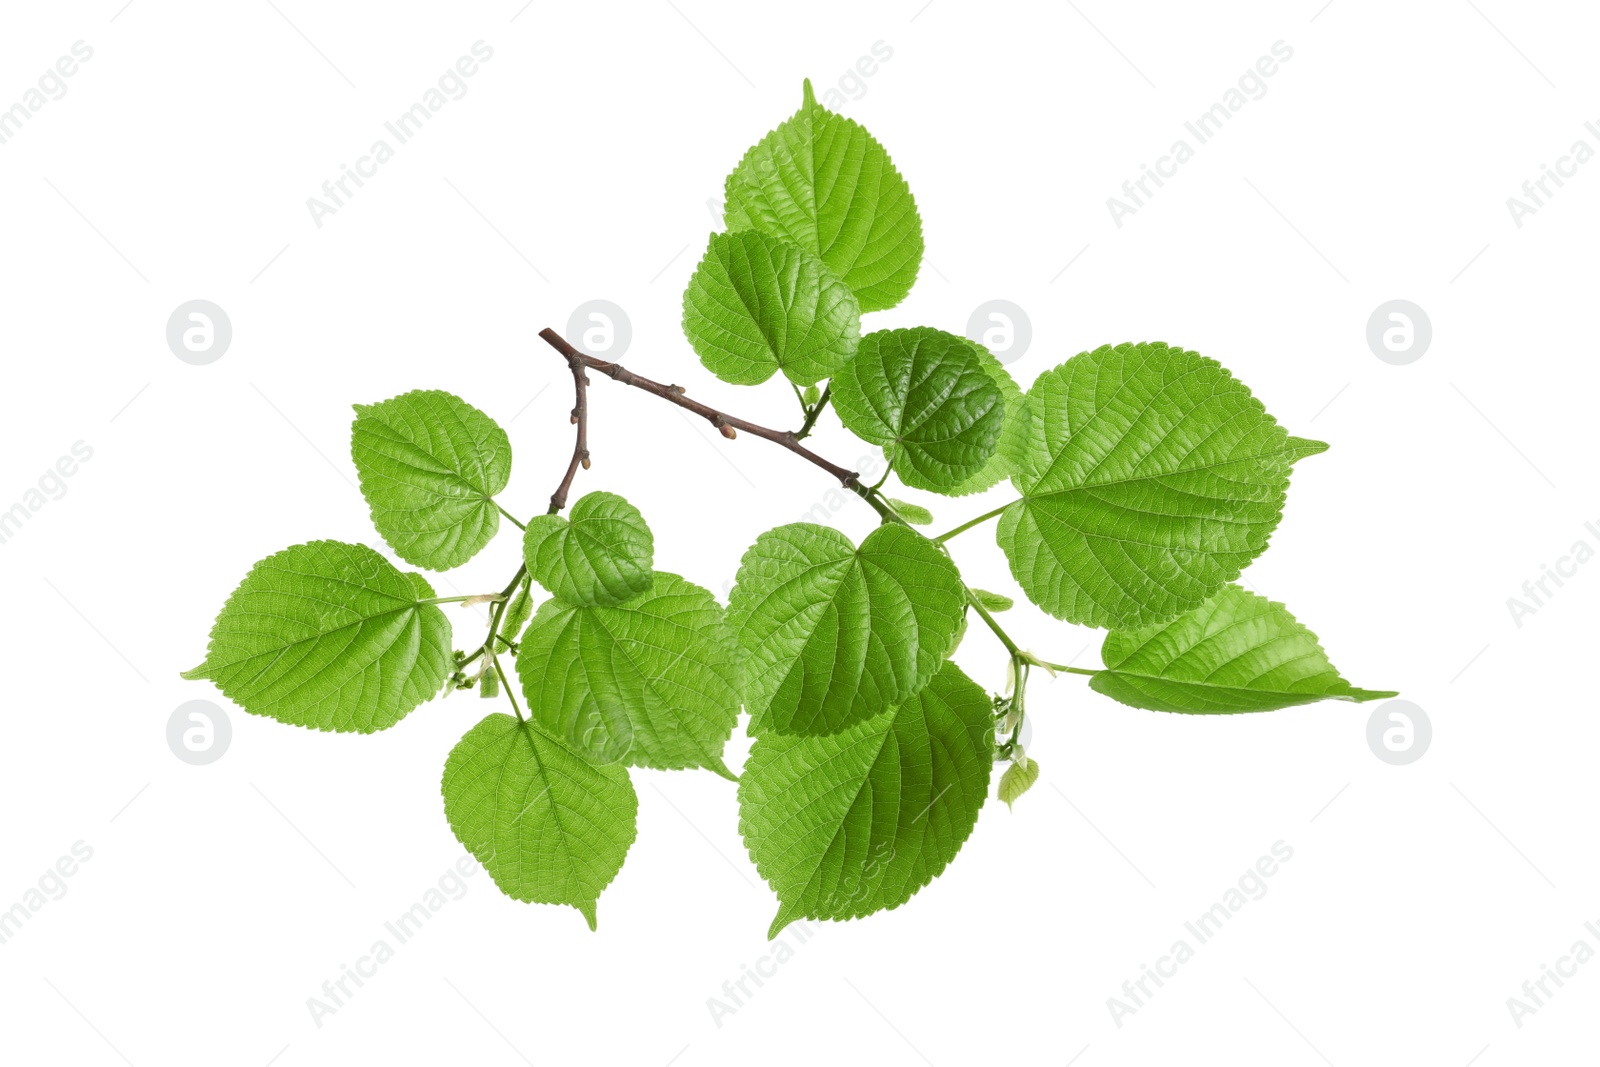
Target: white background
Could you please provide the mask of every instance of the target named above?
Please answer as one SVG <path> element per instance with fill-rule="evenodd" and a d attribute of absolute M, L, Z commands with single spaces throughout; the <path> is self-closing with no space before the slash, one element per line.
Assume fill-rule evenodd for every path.
<path fill-rule="evenodd" d="M 1596 161 L 1517 228 L 1505 202 L 1600 119 L 1595 13 L 1584 5 L 1352 0 L 1227 4 L 862 3 L 366 4 L 102 0 L 6 7 L 0 41 L 0 107 L 14 103 L 78 40 L 95 54 L 1 151 L 5 381 L 0 510 L 18 502 L 77 440 L 94 455 L 0 552 L 8 681 L 1 777 L 0 909 L 14 904 L 80 839 L 94 854 L 0 951 L 0 1059 L 74 1064 L 595 1063 L 641 1064 L 966 1063 L 1547 1064 L 1593 1057 L 1600 962 L 1586 965 L 1518 1028 L 1505 1002 L 1599 922 L 1593 655 L 1600 563 L 1587 565 L 1518 628 L 1505 603 L 1600 521 L 1594 474 Z M 1244 577 L 1308 623 L 1355 685 L 1398 689 L 1432 718 L 1433 746 L 1409 767 L 1381 763 L 1364 739 L 1371 706 L 1331 703 L 1259 716 L 1183 718 L 1114 706 L 1073 677 L 1037 680 L 1030 704 L 1041 783 L 1010 812 L 993 799 L 951 869 L 901 910 L 819 931 L 720 1027 L 706 1003 L 763 956 L 774 903 L 737 838 L 734 786 L 707 774 L 638 772 L 639 836 L 590 933 L 574 910 L 512 903 L 481 873 L 335 1014 L 314 1025 L 306 1004 L 459 858 L 437 790 L 444 754 L 487 707 L 473 693 L 425 706 L 381 736 L 321 735 L 250 716 L 178 673 L 201 660 L 212 615 L 255 559 L 320 536 L 377 544 L 348 456 L 349 406 L 425 386 L 454 390 L 510 428 L 515 457 L 509 509 L 540 511 L 571 450 L 564 365 L 534 336 L 591 298 L 614 300 L 634 325 L 627 364 L 758 421 L 797 421 L 787 389 L 726 387 L 701 369 L 679 331 L 680 295 L 713 220 L 707 204 L 745 148 L 797 107 L 804 75 L 824 93 L 880 41 L 893 53 L 841 108 L 885 142 L 918 198 L 928 252 L 913 296 L 868 327 L 926 324 L 960 332 L 980 302 L 1003 297 L 1027 310 L 1034 340 L 1010 368 L 1022 381 L 1100 342 L 1165 339 L 1222 360 L 1291 430 L 1333 445 L 1300 467 L 1271 549 Z M 759 440 L 725 441 L 656 400 L 601 379 L 592 390 L 594 467 L 578 483 L 627 495 L 654 526 L 658 564 L 722 593 L 753 537 L 827 499 L 828 478 Z M 1294 57 L 1139 213 L 1114 226 L 1105 203 L 1281 39 Z M 320 229 L 305 206 L 479 39 L 495 50 L 467 87 Z M 1106 1005 L 1280 839 L 1295 854 L 1228 926 L 1118 1028 Z M 234 325 L 232 348 L 209 367 L 180 363 L 164 341 L 168 314 L 195 297 L 221 304 Z M 218 763 L 189 767 L 167 749 L 167 717 L 194 697 L 227 705 L 234 739 Z M 1426 309 L 1435 338 L 1413 365 L 1381 363 L 1364 340 L 1368 314 L 1395 297 Z M 1006 625 L 1041 654 L 1095 666 L 1098 638 L 1019 605 Z M 952 543 L 970 583 L 1015 593 L 987 526 Z M 497 590 L 514 567 L 517 541 L 501 537 L 439 591 Z M 985 686 L 1002 684 L 999 647 L 976 627 L 957 658 Z M 1005 500 L 1003 488 L 978 501 L 920 496 L 945 528 Z M 827 416 L 816 448 L 850 466 L 867 452 Z M 836 520 L 858 538 L 874 516 L 854 502 Z M 462 646 L 481 621 L 452 607 Z"/>

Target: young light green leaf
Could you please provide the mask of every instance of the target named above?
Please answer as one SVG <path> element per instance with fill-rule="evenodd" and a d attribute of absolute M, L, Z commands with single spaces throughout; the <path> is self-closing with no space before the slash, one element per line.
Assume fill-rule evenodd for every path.
<path fill-rule="evenodd" d="M 944 495 L 956 497 L 969 495 L 985 491 L 1005 480 L 1013 473 L 1012 450 L 1007 447 L 1007 440 L 1017 429 L 1024 397 L 1023 390 L 1000 362 L 983 344 L 972 342 L 981 366 L 1000 391 L 1003 403 L 1003 420 L 999 446 L 982 468 L 956 485 L 941 491 Z"/>
<path fill-rule="evenodd" d="M 703 767 L 733 779 L 721 754 L 736 721 L 740 703 L 736 686 L 735 647 L 721 608 L 709 592 L 673 574 L 658 572 L 649 591 L 621 605 L 581 607 L 555 599 L 545 602 L 534 615 L 520 643 L 516 666 L 532 719 L 592 760 L 664 769 Z"/>
<path fill-rule="evenodd" d="M 956 486 L 981 471 L 997 449 L 1002 427 L 1004 404 L 1000 389 L 982 366 L 976 347 L 967 339 L 928 327 L 878 331 L 862 338 L 859 354 L 832 379 L 834 406 L 845 426 L 868 442 L 883 446 L 901 480 L 908 486 L 942 492 Z"/>
<path fill-rule="evenodd" d="M 752 230 L 712 235 L 706 252 L 684 292 L 682 329 L 704 365 L 725 382 L 748 385 L 763 383 L 780 369 L 795 384 L 809 386 L 831 375 L 854 356 L 859 342 L 860 305 L 851 289 L 813 253 L 795 243 Z"/>
<path fill-rule="evenodd" d="M 1024 755 L 1021 761 L 1011 763 L 1002 775 L 998 790 L 999 799 L 1006 803 L 1009 809 L 1013 807 L 1015 801 L 1030 789 L 1037 781 L 1040 771 L 1038 762 Z"/>
<path fill-rule="evenodd" d="M 1330 698 L 1358 702 L 1397 696 L 1396 692 L 1355 689 L 1339 675 L 1313 633 L 1295 619 L 1284 606 L 1229 583 L 1204 604 L 1172 620 L 1132 632 L 1112 631 L 1105 639 L 1101 656 L 1107 668 L 1091 677 L 1090 687 L 1127 705 L 1148 710 L 1190 713 L 1225 713 L 1275 710 Z"/>
<path fill-rule="evenodd" d="M 890 497 L 885 497 L 886 502 L 898 515 L 908 523 L 916 525 L 927 525 L 933 522 L 932 512 L 920 505 Z"/>
<path fill-rule="evenodd" d="M 286 549 L 258 562 L 225 603 L 212 629 L 205 662 L 182 676 L 187 679 L 208 679 L 248 712 L 296 725 L 331 731 L 371 733 L 392 726 L 422 702 L 436 694 L 453 668 L 450 624 L 437 606 L 418 603 L 435 595 L 421 575 L 402 572 L 368 546 L 320 540 Z"/>
<path fill-rule="evenodd" d="M 973 587 L 970 591 L 982 606 L 990 612 L 1002 612 L 1008 610 L 1014 606 L 1014 599 L 1004 595 Z"/>
<path fill-rule="evenodd" d="M 503 653 L 509 650 L 511 643 L 516 641 L 521 630 L 531 613 L 531 577 L 525 577 L 502 614 L 497 638 L 497 652 Z"/>
<path fill-rule="evenodd" d="M 996 537 L 1028 599 L 1053 615 L 1074 623 L 1128 629 L 1167 619 L 1199 605 L 1263 551 L 1280 518 L 1293 456 L 1300 450 L 1248 390 L 1213 360 L 1159 343 L 1110 345 L 1077 356 L 1038 378 L 1027 395 L 1016 432 L 1005 437 L 1016 467 L 1011 481 L 1022 495 L 1000 518 Z"/>
<path fill-rule="evenodd" d="M 595 767 L 535 727 L 505 714 L 491 714 L 467 733 L 449 754 L 441 783 L 446 815 L 455 836 L 484 866 L 500 889 L 515 900 L 573 906 L 583 915 L 592 931 L 596 926 L 596 902 L 601 892 L 616 876 L 636 835 L 637 798 L 624 767 Z"/>
<path fill-rule="evenodd" d="M 780 909 L 769 931 L 769 939 L 797 918 L 844 920 L 900 906 L 946 868 L 969 835 L 988 792 L 993 763 L 991 703 L 986 693 L 949 661 L 914 698 L 830 737 L 763 736 L 753 745 L 740 783 L 740 829 L 753 860 L 780 900 Z"/>
<path fill-rule="evenodd" d="M 403 560 L 427 569 L 446 570 L 466 562 L 495 536 L 500 514 L 492 496 L 504 489 L 510 475 L 511 452 L 507 435 L 491 418 L 454 395 L 437 390 L 418 390 L 372 405 L 355 405 L 357 417 L 352 426 L 352 454 L 375 527 Z"/>
<path fill-rule="evenodd" d="M 524 534 L 524 557 L 530 574 L 553 595 L 573 605 L 586 606 L 621 603 L 650 589 L 653 557 L 653 535 L 639 511 L 619 495 L 606 492 L 590 492 L 572 506 L 570 520 L 559 515 L 542 515 L 531 519 Z"/>
<path fill-rule="evenodd" d="M 862 312 L 891 308 L 907 295 L 916 278 L 924 249 L 921 224 L 910 190 L 882 146 L 858 124 L 817 104 L 810 82 L 805 81 L 802 108 L 750 149 L 726 181 L 725 220 L 729 231 L 755 230 L 792 241 L 821 258 L 858 296 Z"/>
<path fill-rule="evenodd" d="M 738 666 L 752 733 L 832 734 L 892 707 L 916 693 L 935 673 L 949 649 L 965 605 L 964 589 L 953 562 L 927 540 L 898 524 L 879 526 L 856 549 L 841 532 L 814 524 L 797 523 L 766 531 L 744 555 L 729 601 L 728 620 L 738 643 Z"/>
<path fill-rule="evenodd" d="M 819 402 L 821 395 L 820 391 L 814 383 L 805 387 L 801 399 L 802 404 L 807 408 L 813 407 Z"/>

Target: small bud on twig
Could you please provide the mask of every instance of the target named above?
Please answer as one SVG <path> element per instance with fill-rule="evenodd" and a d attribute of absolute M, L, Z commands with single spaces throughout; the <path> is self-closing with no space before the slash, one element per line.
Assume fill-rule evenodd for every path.
<path fill-rule="evenodd" d="M 721 434 L 726 438 L 731 440 L 736 438 L 737 435 L 735 429 L 731 426 L 723 424 L 719 427 Z"/>

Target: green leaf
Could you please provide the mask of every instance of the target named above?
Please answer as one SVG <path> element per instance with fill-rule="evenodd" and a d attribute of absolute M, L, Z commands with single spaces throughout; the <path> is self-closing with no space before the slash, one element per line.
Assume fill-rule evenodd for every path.
<path fill-rule="evenodd" d="M 1297 463 L 1300 459 L 1326 451 L 1330 446 L 1324 442 L 1291 436 L 1286 441 L 1288 458 L 1291 463 Z"/>
<path fill-rule="evenodd" d="M 968 629 L 970 613 L 964 608 L 947 652 L 946 657 L 953 657 L 963 641 Z"/>
<path fill-rule="evenodd" d="M 808 409 L 815 406 L 820 399 L 821 393 L 815 384 L 805 386 L 801 399 L 802 405 Z"/>
<path fill-rule="evenodd" d="M 919 505 L 890 497 L 885 497 L 886 502 L 898 515 L 908 523 L 916 525 L 927 525 L 933 523 L 933 515 L 929 510 Z"/>
<path fill-rule="evenodd" d="M 729 601 L 728 622 L 737 639 L 739 673 L 752 733 L 832 734 L 894 706 L 916 693 L 934 675 L 949 649 L 965 605 L 964 588 L 952 561 L 928 540 L 897 524 L 879 526 L 856 549 L 841 532 L 810 523 L 795 523 L 766 531 L 744 555 Z"/>
<path fill-rule="evenodd" d="M 684 292 L 682 329 L 704 365 L 723 381 L 751 386 L 768 380 L 780 368 L 793 383 L 808 386 L 831 375 L 853 357 L 858 347 L 861 308 L 852 290 L 812 252 L 786 240 L 749 230 L 712 235 L 706 252 Z"/>
<path fill-rule="evenodd" d="M 779 897 L 780 909 L 769 931 L 769 939 L 797 918 L 844 920 L 899 906 L 944 870 L 968 837 L 987 796 L 993 763 L 991 702 L 985 692 L 948 661 L 924 689 L 899 706 L 831 736 L 763 736 L 753 744 L 739 787 L 741 832 L 757 868 Z"/>
<path fill-rule="evenodd" d="M 619 495 L 605 492 L 590 492 L 572 506 L 570 520 L 558 515 L 541 515 L 530 521 L 524 534 L 524 557 L 530 574 L 553 595 L 575 605 L 618 604 L 650 589 L 654 538 L 640 512 Z"/>
<path fill-rule="evenodd" d="M 1021 762 L 1013 762 L 1002 775 L 998 790 L 999 798 L 1011 809 L 1015 801 L 1030 789 L 1038 780 L 1040 769 L 1037 761 L 1023 755 Z"/>
<path fill-rule="evenodd" d="M 730 231 L 755 230 L 792 241 L 821 258 L 857 294 L 863 312 L 891 308 L 905 298 L 917 277 L 923 250 L 922 224 L 909 189 L 882 146 L 856 122 L 818 106 L 810 82 L 805 81 L 802 108 L 750 149 L 726 181 L 725 223 Z"/>
<path fill-rule="evenodd" d="M 1014 606 L 1014 600 L 1008 596 L 973 587 L 970 591 L 983 607 L 991 612 L 1002 612 L 1008 610 Z"/>
<path fill-rule="evenodd" d="M 979 343 L 973 342 L 973 347 L 978 354 L 979 364 L 999 389 L 1003 400 L 1003 421 L 999 447 L 981 469 L 956 485 L 940 491 L 945 495 L 956 497 L 969 495 L 985 491 L 1005 480 L 1013 473 L 1012 449 L 1007 447 L 1007 442 L 1020 424 L 1020 415 L 1024 399 L 1023 391 L 1001 362 Z"/>
<path fill-rule="evenodd" d="M 996 451 L 1002 428 L 1004 405 L 1002 392 L 982 366 L 976 346 L 966 339 L 928 327 L 878 331 L 862 338 L 859 354 L 832 379 L 834 405 L 844 426 L 868 442 L 883 446 L 901 480 L 909 486 L 937 491 L 951 489 L 981 471 Z"/>
<path fill-rule="evenodd" d="M 225 603 L 211 631 L 205 663 L 182 675 L 189 680 L 206 678 L 247 711 L 291 724 L 324 730 L 369 733 L 392 726 L 422 702 L 435 695 L 454 668 L 450 624 L 438 607 L 417 602 L 435 595 L 421 575 L 402 572 L 367 546 L 331 541 L 317 541 L 288 548 L 257 563 Z"/>
<path fill-rule="evenodd" d="M 1396 696 L 1395 692 L 1357 689 L 1344 680 L 1330 662 L 1314 634 L 1300 623 L 1283 606 L 1230 584 L 1223 587 L 1213 599 L 1173 620 L 1131 632 L 1113 631 L 1107 635 L 1101 654 L 1107 669 L 1092 676 L 1090 687 L 1122 703 L 1147 710 L 1193 713 L 1223 713 L 1273 710 L 1333 698 L 1359 702 Z"/>
<path fill-rule="evenodd" d="M 594 766 L 533 726 L 504 714 L 492 714 L 473 727 L 450 752 L 441 782 L 446 814 L 454 835 L 482 863 L 502 891 L 518 901 L 571 905 L 583 915 L 592 931 L 596 926 L 596 900 L 617 874 L 636 835 L 637 799 L 625 768 Z"/>
<path fill-rule="evenodd" d="M 1074 623 L 1128 629 L 1167 619 L 1202 603 L 1264 550 L 1280 519 L 1293 457 L 1302 451 L 1241 383 L 1214 361 L 1158 342 L 1109 346 L 1076 356 L 1038 378 L 1027 395 L 1016 432 L 1005 439 L 1017 468 L 1011 480 L 1022 496 L 1000 518 L 996 536 L 1024 593 L 1048 613 Z"/>
<path fill-rule="evenodd" d="M 509 475 L 512 455 L 507 435 L 489 416 L 447 392 L 419 389 L 373 405 L 355 405 L 357 417 L 352 426 L 352 454 L 375 527 L 401 558 L 424 569 L 445 570 L 466 562 L 496 535 L 500 516 L 492 496 L 505 488 Z"/>
<path fill-rule="evenodd" d="M 723 623 L 723 611 L 709 592 L 673 574 L 658 572 L 648 592 L 619 606 L 580 607 L 554 599 L 544 603 L 534 615 L 521 641 L 516 665 L 532 719 L 591 759 L 664 769 L 704 767 L 732 779 L 721 754 L 735 724 L 739 708 L 733 638 Z"/>
<path fill-rule="evenodd" d="M 525 577 L 502 614 L 497 639 L 497 652 L 506 652 L 517 637 L 531 612 L 531 578 Z"/>

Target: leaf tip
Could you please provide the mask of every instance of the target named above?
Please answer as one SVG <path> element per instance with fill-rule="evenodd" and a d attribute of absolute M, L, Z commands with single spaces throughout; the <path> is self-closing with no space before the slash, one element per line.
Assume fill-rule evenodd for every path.
<path fill-rule="evenodd" d="M 596 902 L 591 900 L 576 903 L 572 906 L 581 913 L 586 921 L 589 929 L 594 933 L 597 929 L 597 921 Z"/>
<path fill-rule="evenodd" d="M 200 665 L 180 673 L 180 677 L 185 680 L 203 680 L 209 677 L 206 673 L 207 662 L 202 662 Z"/>
<path fill-rule="evenodd" d="M 1289 436 L 1286 442 L 1291 455 L 1290 462 L 1293 463 L 1308 456 L 1317 454 L 1327 451 L 1330 447 L 1328 443 L 1311 439 Z"/>
<path fill-rule="evenodd" d="M 803 79 L 803 107 L 816 107 L 817 103 L 810 78 Z"/>
<path fill-rule="evenodd" d="M 788 908 L 784 907 L 777 914 L 769 927 L 768 934 L 769 941 L 775 939 L 795 918 Z"/>

